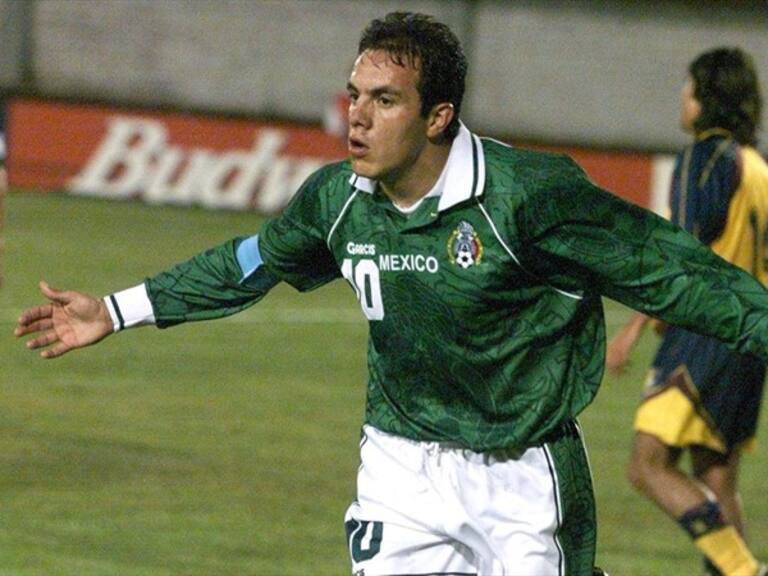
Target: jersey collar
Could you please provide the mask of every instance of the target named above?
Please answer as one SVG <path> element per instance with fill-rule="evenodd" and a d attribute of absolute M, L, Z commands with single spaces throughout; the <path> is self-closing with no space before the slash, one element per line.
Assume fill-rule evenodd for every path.
<path fill-rule="evenodd" d="M 695 138 L 696 141 L 702 141 L 707 139 L 713 136 L 718 136 L 725 137 L 730 139 L 734 139 L 733 133 L 729 130 L 717 127 L 714 127 L 697 134 Z"/>
<path fill-rule="evenodd" d="M 438 210 L 443 211 L 469 199 L 481 196 L 484 190 L 485 176 L 485 163 L 482 145 L 478 136 L 472 133 L 461 122 L 459 132 L 452 143 L 447 162 L 435 186 L 426 196 L 440 196 Z M 374 193 L 377 181 L 353 174 L 350 179 L 350 184 L 360 191 Z"/>

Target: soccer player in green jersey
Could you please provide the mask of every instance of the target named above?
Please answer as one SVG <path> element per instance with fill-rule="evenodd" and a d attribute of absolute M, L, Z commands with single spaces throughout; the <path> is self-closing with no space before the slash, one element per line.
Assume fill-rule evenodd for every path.
<path fill-rule="evenodd" d="M 646 393 L 635 419 L 635 438 L 628 472 L 633 485 L 679 523 L 706 557 L 707 574 L 753 574 L 758 564 L 743 540 L 744 522 L 737 485 L 741 454 L 755 437 L 765 378 L 765 364 L 756 357 L 729 348 L 717 340 L 676 326 L 666 328 L 649 377 Z M 693 135 L 693 141 L 677 158 L 670 199 L 671 220 L 690 232 L 723 258 L 750 273 L 768 286 L 768 263 L 765 258 L 768 223 L 768 165 L 755 148 L 757 128 L 760 122 L 761 97 L 756 71 L 750 57 L 738 48 L 717 48 L 701 54 L 691 64 L 681 95 L 681 128 Z M 620 372 L 649 317 L 637 312 L 608 344 L 607 367 Z M 690 453 L 693 474 L 686 473 L 679 464 L 683 453 Z"/>
<path fill-rule="evenodd" d="M 603 374 L 605 333 L 601 296 L 606 295 L 642 311 L 710 334 L 741 350 L 768 358 L 768 292 L 751 276 L 721 260 L 681 229 L 596 187 L 570 158 L 516 149 L 471 133 L 459 120 L 467 66 L 459 41 L 446 26 L 420 14 L 394 13 L 370 23 L 363 33 L 349 81 L 349 159 L 320 169 L 306 181 L 285 211 L 265 224 L 256 236 L 233 239 L 130 288 L 99 299 L 42 285 L 48 304 L 26 310 L 20 318 L 16 335 L 35 334 L 27 345 L 50 359 L 134 325 L 155 324 L 160 327 L 233 314 L 255 303 L 280 281 L 306 291 L 343 277 L 350 283 L 369 322 L 368 389 L 357 494 L 345 517 L 353 574 L 369 576 L 419 574 L 591 576 L 595 570 L 596 519 L 590 472 L 576 417 L 594 399 Z"/>

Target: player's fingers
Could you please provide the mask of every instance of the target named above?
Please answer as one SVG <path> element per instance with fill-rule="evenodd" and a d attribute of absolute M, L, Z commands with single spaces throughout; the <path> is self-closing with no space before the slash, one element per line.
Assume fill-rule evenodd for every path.
<path fill-rule="evenodd" d="M 45 318 L 40 320 L 30 322 L 17 326 L 14 333 L 17 337 L 36 332 L 41 332 L 53 328 L 53 321 L 49 318 Z"/>
<path fill-rule="evenodd" d="M 55 332 L 56 331 L 51 330 L 31 340 L 27 341 L 26 345 L 28 349 L 32 350 L 51 345 L 58 341 L 59 339 Z"/>
<path fill-rule="evenodd" d="M 71 347 L 61 342 L 55 345 L 40 352 L 40 357 L 47 359 L 51 359 L 56 358 L 60 356 L 69 351 Z"/>
<path fill-rule="evenodd" d="M 51 287 L 47 282 L 41 281 L 39 285 L 41 292 L 50 300 L 62 304 L 68 304 L 72 299 L 70 292 L 56 289 Z"/>
<path fill-rule="evenodd" d="M 51 304 L 45 305 L 34 307 L 24 311 L 18 319 L 16 331 L 15 330 L 16 335 L 20 335 L 19 330 L 26 326 L 42 319 L 51 318 L 53 309 Z"/>

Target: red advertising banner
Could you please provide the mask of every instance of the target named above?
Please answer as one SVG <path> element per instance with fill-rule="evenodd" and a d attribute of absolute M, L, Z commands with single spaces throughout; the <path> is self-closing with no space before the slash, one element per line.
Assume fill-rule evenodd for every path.
<path fill-rule="evenodd" d="M 7 127 L 9 138 L 8 166 L 11 187 L 48 191 L 65 191 L 73 194 L 217 208 L 253 210 L 266 213 L 278 212 L 292 196 L 306 177 L 321 165 L 345 157 L 346 146 L 342 138 L 327 133 L 319 127 L 206 117 L 176 113 L 132 110 L 19 98 L 9 102 Z M 651 203 L 654 158 L 650 155 L 547 147 L 548 150 L 567 153 L 575 159 L 599 185 L 635 203 L 648 207 Z"/>
<path fill-rule="evenodd" d="M 15 99 L 9 105 L 10 165 L 11 185 L 27 189 L 64 190 L 74 194 L 122 199 L 135 198 L 154 203 L 195 204 L 213 208 L 252 209 L 268 213 L 281 209 L 306 177 L 324 163 L 344 158 L 347 146 L 340 138 L 327 134 L 320 128 L 152 112 L 146 112 L 21 99 Z"/>

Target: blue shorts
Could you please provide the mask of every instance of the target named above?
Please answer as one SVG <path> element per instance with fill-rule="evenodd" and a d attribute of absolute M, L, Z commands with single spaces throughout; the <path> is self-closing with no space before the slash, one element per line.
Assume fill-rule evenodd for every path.
<path fill-rule="evenodd" d="M 653 363 L 653 370 L 647 397 L 648 401 L 671 387 L 679 388 L 712 432 L 721 438 L 724 446 L 727 451 L 752 439 L 756 433 L 766 371 L 764 363 L 755 356 L 735 352 L 716 339 L 696 334 L 678 327 L 669 326 L 664 336 Z"/>

